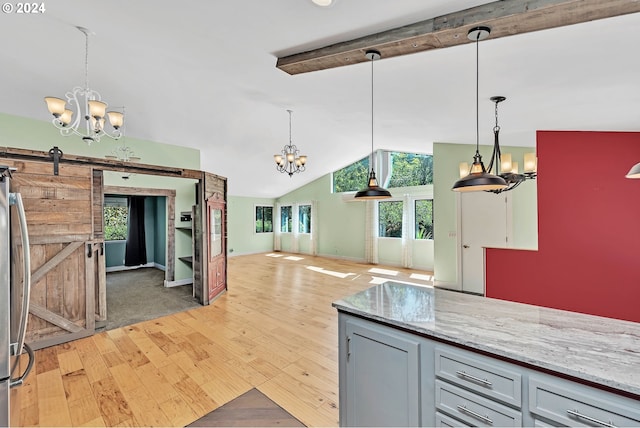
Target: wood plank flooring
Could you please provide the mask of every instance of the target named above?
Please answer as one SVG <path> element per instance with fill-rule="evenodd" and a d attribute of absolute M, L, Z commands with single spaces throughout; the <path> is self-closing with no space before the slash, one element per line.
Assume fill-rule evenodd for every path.
<path fill-rule="evenodd" d="M 338 426 L 337 313 L 330 302 L 370 287 L 374 281 L 393 280 L 429 285 L 429 280 L 411 278 L 414 273 L 430 276 L 425 272 L 296 254 L 276 253 L 233 257 L 228 260 L 228 291 L 210 305 L 97 334 L 91 337 L 37 351 L 34 370 L 20 390 L 21 406 L 21 425 L 27 426 L 185 426 L 254 388 L 261 392 L 307 426 Z"/>

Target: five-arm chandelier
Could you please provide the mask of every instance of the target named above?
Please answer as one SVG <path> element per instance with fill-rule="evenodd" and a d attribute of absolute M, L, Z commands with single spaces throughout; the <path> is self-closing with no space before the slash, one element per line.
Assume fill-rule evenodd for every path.
<path fill-rule="evenodd" d="M 507 185 L 506 187 L 498 189 L 492 189 L 487 191 L 498 194 L 507 191 L 513 190 L 526 180 L 536 179 L 537 175 L 537 159 L 535 153 L 524 153 L 524 173 L 519 173 L 519 163 L 512 160 L 512 155 L 508 153 L 502 153 L 499 142 L 499 135 L 500 127 L 498 123 L 498 104 L 507 98 L 503 96 L 494 96 L 489 99 L 495 103 L 495 125 L 493 129 L 494 135 L 494 144 L 490 162 L 487 169 L 492 174 L 495 170 L 495 175 L 504 179 Z M 461 179 L 469 173 L 469 166 L 466 162 L 462 162 L 459 167 Z"/>
<path fill-rule="evenodd" d="M 88 74 L 89 30 L 82 27 L 75 27 L 85 34 L 85 87 L 77 86 L 65 94 L 66 100 L 55 97 L 48 97 L 44 98 L 50 113 L 54 116 L 53 123 L 63 136 L 78 135 L 88 144 L 99 142 L 102 135 L 118 140 L 122 134 L 120 130 L 124 121 L 124 114 L 116 111 L 106 111 L 108 105 L 103 102 L 99 93 L 89 88 Z M 110 132 L 105 128 L 106 117 L 114 131 Z"/>
<path fill-rule="evenodd" d="M 282 173 L 286 173 L 291 177 L 294 173 L 305 172 L 306 166 L 307 156 L 298 154 L 301 153 L 296 146 L 292 144 L 291 129 L 291 120 L 292 110 L 286 110 L 289 114 L 289 144 L 284 146 L 284 147 L 280 154 L 274 155 L 274 160 L 277 166 L 277 170 Z"/>

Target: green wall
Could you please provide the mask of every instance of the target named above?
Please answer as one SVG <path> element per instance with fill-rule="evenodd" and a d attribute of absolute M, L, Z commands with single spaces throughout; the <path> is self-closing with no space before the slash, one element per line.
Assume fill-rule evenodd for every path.
<path fill-rule="evenodd" d="M 88 146 L 80 137 L 74 136 L 65 137 L 48 121 L 41 121 L 0 113 L 0 146 L 46 151 L 56 146 L 66 154 L 103 158 L 125 142 L 142 159 L 140 163 L 200 170 L 200 152 L 196 149 L 124 137 L 117 142 L 105 136 L 99 143 L 95 142 Z M 159 189 L 176 189 L 176 226 L 183 225 L 178 221 L 180 211 L 190 211 L 195 201 L 195 184 L 198 180 L 135 174 L 126 180 L 122 180 L 123 173 L 105 171 L 105 185 L 152 188 Z M 192 278 L 192 268 L 177 259 L 177 257 L 191 254 L 191 238 L 182 233 L 176 234 L 176 280 Z M 48 115 L 43 104 L 44 116 Z"/>
<path fill-rule="evenodd" d="M 227 231 L 228 235 L 227 250 L 229 256 L 252 254 L 271 251 L 273 250 L 273 233 L 255 233 L 255 205 L 273 206 L 275 211 L 275 200 L 268 198 L 257 198 L 228 196 L 227 207 Z"/>
<path fill-rule="evenodd" d="M 77 136 L 62 136 L 56 128 L 48 121 L 41 121 L 0 113 L 0 146 L 46 151 L 55 146 L 59 147 L 64 153 L 101 158 L 111 153 L 124 142 L 142 159 L 140 163 L 200 170 L 200 155 L 199 150 L 190 148 L 131 138 L 126 136 L 116 141 L 104 136 L 100 142 L 95 142 L 89 145 L 84 142 Z M 49 115 L 43 102 L 44 116 Z"/>
<path fill-rule="evenodd" d="M 317 212 L 313 215 L 312 222 L 317 220 L 317 249 L 319 255 L 361 261 L 365 261 L 365 225 L 366 203 L 353 200 L 353 194 L 332 194 L 332 174 L 328 174 L 274 200 L 282 205 L 298 203 L 303 204 L 317 201 Z M 252 236 L 254 240 L 256 236 L 253 232 L 254 205 L 258 200 L 247 198 L 238 198 L 230 197 L 229 212 L 229 222 L 234 222 L 229 227 L 230 249 L 256 252 L 273 251 L 273 241 L 272 236 L 247 247 L 245 241 Z M 433 241 L 425 240 L 413 244 L 413 261 L 416 268 L 428 270 L 433 269 Z M 400 239 L 381 238 L 378 243 L 380 262 L 392 265 L 401 265 L 401 251 L 396 250 L 400 244 Z M 393 196 L 400 199 L 405 195 L 432 197 L 433 186 L 419 186 L 390 190 Z M 299 253 L 309 253 L 311 245 L 306 235 L 301 235 L 299 241 Z M 290 235 L 284 234 L 282 238 L 282 250 L 287 252 L 291 248 Z"/>
<path fill-rule="evenodd" d="M 319 255 L 338 257 L 363 261 L 365 256 L 364 247 L 365 230 L 364 226 L 365 212 L 365 203 L 359 202 L 344 202 L 342 194 L 335 194 L 331 192 L 332 184 L 332 175 L 328 174 L 281 197 L 277 201 L 283 205 L 290 203 L 305 203 L 317 200 L 317 213 L 312 216 L 312 221 L 317 220 L 318 241 L 317 246 Z M 302 242 L 300 249 L 304 248 Z"/>
<path fill-rule="evenodd" d="M 450 144 L 446 143 L 434 143 L 434 150 L 434 267 L 434 275 L 436 283 L 447 286 L 458 283 L 458 265 L 457 252 L 458 218 L 456 193 L 451 190 L 452 185 L 459 177 L 459 171 L 458 166 L 460 162 L 471 162 L 476 149 L 475 145 Z M 513 248 L 537 249 L 537 202 L 536 185 L 534 181 L 529 181 L 521 184 L 517 189 L 510 191 L 508 195 L 512 198 L 513 220 Z M 518 162 L 522 171 L 523 154 L 536 150 L 530 147 L 512 147 L 506 146 L 501 148 L 503 153 L 512 153 L 513 159 Z M 492 146 L 480 146 L 480 152 L 487 165 L 491 155 Z"/>

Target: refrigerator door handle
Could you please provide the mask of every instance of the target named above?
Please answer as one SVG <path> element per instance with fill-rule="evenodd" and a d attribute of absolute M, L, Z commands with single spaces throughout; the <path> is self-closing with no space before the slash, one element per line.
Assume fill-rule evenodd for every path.
<path fill-rule="evenodd" d="M 10 379 L 9 387 L 11 388 L 23 385 L 24 381 L 29 374 L 33 367 L 35 360 L 35 356 L 34 352 L 28 344 L 24 343 L 23 345 L 24 347 L 23 349 L 27 351 L 28 357 L 28 362 L 27 366 L 21 376 L 15 379 L 14 378 Z M 16 359 L 16 364 L 20 360 Z"/>
<path fill-rule="evenodd" d="M 30 348 L 24 343 L 26 335 L 27 323 L 29 311 L 29 307 L 31 286 L 31 278 L 30 247 L 25 212 L 23 202 L 20 193 L 10 193 L 9 198 L 10 204 L 15 204 L 17 209 L 21 232 L 23 253 L 24 269 L 24 286 L 20 322 L 18 332 L 18 339 L 16 343 L 11 344 L 13 355 L 20 355 L 23 349 L 27 349 L 28 353 Z"/>

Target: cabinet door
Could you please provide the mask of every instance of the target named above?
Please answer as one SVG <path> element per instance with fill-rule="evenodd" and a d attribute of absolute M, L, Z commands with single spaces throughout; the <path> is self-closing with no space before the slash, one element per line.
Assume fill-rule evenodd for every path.
<path fill-rule="evenodd" d="M 420 397 L 419 342 L 412 337 L 375 324 L 367 324 L 350 319 L 346 325 L 347 344 L 346 357 L 346 392 L 347 396 L 346 421 L 346 426 L 420 426 Z"/>

